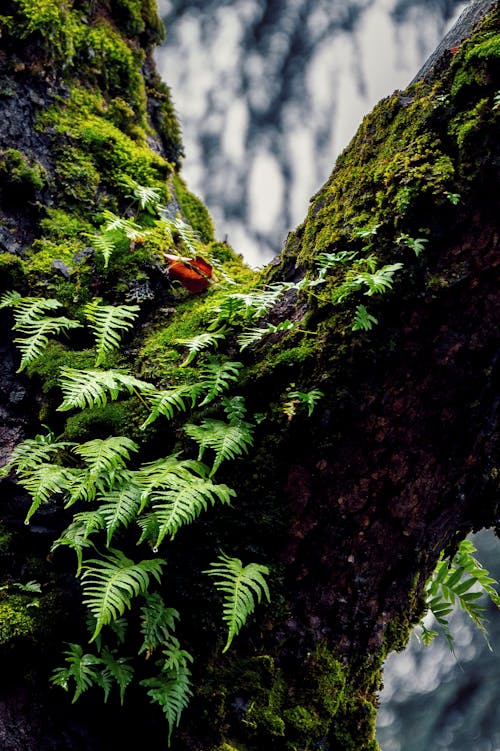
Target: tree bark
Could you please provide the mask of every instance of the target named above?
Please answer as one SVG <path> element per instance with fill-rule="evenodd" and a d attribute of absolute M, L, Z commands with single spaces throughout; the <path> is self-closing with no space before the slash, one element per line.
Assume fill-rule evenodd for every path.
<path fill-rule="evenodd" d="M 257 324 L 277 328 L 240 352 L 235 329 L 219 346 L 218 355 L 243 362 L 236 393 L 245 397 L 248 414 L 258 415 L 252 450 L 222 467 L 217 478 L 238 492 L 231 506 L 212 509 L 178 532 L 162 557 L 169 559 L 162 588 L 181 614 L 179 637 L 193 655 L 193 697 L 171 739 L 175 751 L 251 751 L 272 746 L 278 751 L 313 749 L 375 751 L 374 723 L 383 661 L 392 650 L 404 648 L 412 627 L 425 612 L 424 587 L 443 549 L 451 554 L 469 532 L 498 525 L 498 375 L 500 299 L 498 249 L 498 102 L 500 54 L 497 2 L 477 2 L 405 92 L 394 92 L 366 117 L 323 188 L 312 199 L 308 215 L 261 277 L 266 284 L 309 282 L 285 290 Z M 73 312 L 95 294 L 117 304 L 121 293 L 141 302 L 140 326 L 120 354 L 136 374 L 164 388 L 183 372 L 173 354 L 175 341 L 206 329 L 213 289 L 194 296 L 168 282 L 156 239 L 126 250 L 104 271 L 88 241 L 106 208 L 126 213 L 128 201 L 119 180 L 124 174 L 150 186 L 168 185 L 167 213 L 180 213 L 204 238 L 205 252 L 232 269 L 246 293 L 252 275 L 229 247 L 213 240 L 205 211 L 179 179 L 182 146 L 168 90 L 155 74 L 150 50 L 161 32 L 150 1 L 53 3 L 57 11 L 32 18 L 13 0 L 1 15 L 0 238 L 3 289 L 59 298 Z M 7 668 L 0 680 L 0 737 L 4 751 L 119 747 L 129 749 L 167 736 L 160 713 L 133 687 L 123 709 L 114 700 L 103 708 L 89 692 L 76 704 L 48 681 L 64 643 L 80 639 L 84 622 L 72 557 L 49 548 L 70 518 L 57 500 L 41 507 L 28 528 L 22 522 L 31 501 L 12 475 L 2 482 L 3 581 L 10 587 L 0 605 L 1 646 Z M 56 411 L 61 399 L 53 368 L 76 357 L 64 342 L 43 362 L 20 374 L 9 312 L 4 310 L 0 456 L 6 461 L 19 440 L 40 432 L 39 421 L 71 441 L 106 436 L 113 427 L 138 440 L 142 406 L 134 396 L 113 411 L 78 418 Z M 219 551 L 270 567 L 271 604 L 261 604 L 226 653 L 219 603 L 203 573 Z M 174 419 L 173 427 L 158 420 L 141 442 L 141 458 L 152 460 L 171 448 L 195 459 L 196 452 Z M 21 608 L 24 620 L 15 630 L 12 612 L 15 582 L 42 580 L 42 612 Z M 373 293 L 358 275 L 372 271 L 400 264 L 384 292 Z M 354 326 L 361 304 L 378 322 L 366 330 Z M 311 414 L 294 392 L 323 392 Z M 319 264 L 326 253 L 336 256 L 321 279 Z M 348 276 L 346 261 L 359 263 L 357 275 Z M 194 413 L 199 418 L 215 416 L 201 407 Z"/>

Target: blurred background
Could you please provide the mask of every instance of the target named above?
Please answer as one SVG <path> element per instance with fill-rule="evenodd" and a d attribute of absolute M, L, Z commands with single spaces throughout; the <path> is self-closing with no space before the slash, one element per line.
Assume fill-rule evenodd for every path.
<path fill-rule="evenodd" d="M 305 218 L 310 198 L 328 177 L 339 153 L 349 142 L 362 119 L 378 100 L 407 85 L 467 4 L 459 0 L 157 0 L 167 31 L 167 39 L 156 55 L 159 72 L 171 88 L 182 128 L 186 154 L 182 171 L 190 189 L 202 198 L 215 220 L 217 238 L 226 239 L 253 267 L 261 267 L 279 253 L 288 233 Z M 386 664 L 377 735 L 383 751 L 500 751 L 500 613 L 491 606 L 489 616 L 490 651 L 482 635 L 460 612 L 453 617 L 454 655 L 443 638 L 438 638 L 426 648 L 413 636 L 405 652 L 390 656 Z M 500 580 L 499 542 L 489 531 L 473 536 L 480 561 Z"/>

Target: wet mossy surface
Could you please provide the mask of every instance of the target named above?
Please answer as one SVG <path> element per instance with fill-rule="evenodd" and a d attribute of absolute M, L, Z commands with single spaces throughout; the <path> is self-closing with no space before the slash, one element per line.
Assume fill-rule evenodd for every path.
<path fill-rule="evenodd" d="M 183 143 L 168 89 L 151 68 L 151 48 L 164 33 L 151 0 L 118 0 L 114 4 L 45 2 L 10 0 L 2 10 L 2 35 L 15 56 L 1 63 L 12 96 L 32 85 L 41 101 L 30 108 L 37 135 L 31 144 L 16 149 L 0 141 L 0 192 L 21 187 L 38 207 L 36 228 L 17 237 L 16 253 L 1 252 L 2 288 L 60 299 L 68 315 L 82 316 L 82 306 L 97 296 L 112 304 L 140 302 L 141 312 L 136 329 L 106 366 L 128 369 L 161 389 L 196 380 L 205 352 L 186 365 L 186 340 L 212 329 L 218 307 L 234 290 L 246 294 L 274 281 L 319 280 L 318 254 L 356 252 L 357 273 L 365 273 L 371 255 L 377 265 L 403 263 L 391 290 L 377 297 L 357 288 L 339 304 L 334 296 L 353 266 L 332 263 L 322 283 L 287 293 L 261 323 L 277 323 L 295 315 L 302 331 L 279 332 L 241 352 L 235 327 L 217 349 L 217 357 L 241 361 L 245 366 L 234 393 L 245 395 L 250 414 L 259 414 L 254 450 L 221 472 L 221 481 L 238 485 L 238 501 L 180 532 L 172 547 L 169 571 L 175 602 L 186 614 L 182 635 L 201 661 L 192 708 L 172 747 L 182 750 L 252 751 L 273 746 L 278 751 L 376 751 L 374 723 L 382 660 L 389 650 L 402 648 L 422 610 L 422 586 L 449 531 L 435 531 L 431 550 L 420 558 L 421 578 L 415 577 L 402 530 L 406 523 L 412 553 L 445 507 L 430 479 L 443 470 L 430 464 L 409 493 L 427 493 L 429 501 L 420 518 L 404 494 L 421 442 L 410 448 L 411 461 L 397 453 L 401 444 L 400 424 L 417 420 L 420 408 L 404 390 L 408 380 L 403 360 L 419 359 L 410 332 L 421 324 L 413 302 L 424 299 L 429 320 L 448 304 L 446 294 L 462 283 L 466 260 L 451 246 L 461 211 L 484 180 L 484 145 L 491 143 L 489 171 L 497 164 L 498 12 L 448 61 L 449 69 L 439 81 L 421 81 L 381 102 L 365 120 L 328 181 L 314 198 L 306 222 L 292 234 L 281 258 L 260 275 L 250 270 L 231 247 L 215 240 L 210 215 L 178 175 Z M 139 430 L 147 412 L 138 396 L 119 398 L 102 407 L 68 414 L 58 413 L 60 367 L 93 368 L 94 357 L 88 332 L 52 343 L 28 371 L 36 386 L 41 419 L 52 423 L 66 440 L 81 441 L 113 434 L 134 437 L 146 459 L 156 459 L 161 451 L 184 451 L 189 459 L 197 456 L 182 430 L 184 417 Z M 213 554 L 236 540 L 236 554 L 270 564 L 273 598 L 228 656 L 219 655 L 220 617 L 212 606 L 210 583 L 197 576 Z M 171 249 L 166 231 L 131 204 L 126 176 L 160 191 L 162 201 L 199 232 L 198 252 L 214 261 L 214 284 L 197 296 L 168 279 L 164 256 Z M 143 243 L 122 242 L 107 264 L 92 246 L 92 235 L 102 226 L 105 209 L 142 220 L 149 232 Z M 8 639 L 37 637 L 35 618 L 22 595 L 10 594 L 0 602 Z M 302 412 L 287 417 L 284 406 L 290 388 L 319 388 L 325 393 L 312 422 Z M 354 310 L 364 302 L 380 323 L 370 331 L 352 331 Z M 220 405 L 198 410 L 197 418 L 222 416 Z M 429 241 L 418 256 L 405 238 Z M 440 336 L 451 339 L 449 318 L 443 318 Z M 443 343 L 440 364 L 453 356 Z M 126 532 L 123 538 L 132 551 L 136 543 Z M 187 250 L 176 236 L 174 250 Z M 433 412 L 428 424 L 442 424 Z"/>

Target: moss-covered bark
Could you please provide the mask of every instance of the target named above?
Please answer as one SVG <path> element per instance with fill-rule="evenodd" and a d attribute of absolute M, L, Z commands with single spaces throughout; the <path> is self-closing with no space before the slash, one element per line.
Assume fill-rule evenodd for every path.
<path fill-rule="evenodd" d="M 168 562 L 160 589 L 169 605 L 181 612 L 177 636 L 193 656 L 193 696 L 171 741 L 177 751 L 238 751 L 375 750 L 374 721 L 383 660 L 389 651 L 402 648 L 423 610 L 423 587 L 443 548 L 451 551 L 470 530 L 496 525 L 498 516 L 498 401 L 495 386 L 499 343 L 498 224 L 499 15 L 497 5 L 458 48 L 443 53 L 432 73 L 380 103 L 362 125 L 276 262 L 260 275 L 249 270 L 231 248 L 214 240 L 209 213 L 187 189 L 180 174 L 182 145 L 168 90 L 154 72 L 150 49 L 163 33 L 151 1 L 37 2 L 10 0 L 1 11 L 0 104 L 0 256 L 2 289 L 59 299 L 68 315 L 84 322 L 84 305 L 97 296 L 109 304 L 140 303 L 139 323 L 103 366 L 124 369 L 164 390 L 203 380 L 210 354 L 187 357 L 185 341 L 208 331 L 218 333 L 216 356 L 243 365 L 227 394 L 243 397 L 253 426 L 253 447 L 217 469 L 217 481 L 237 490 L 233 504 L 211 508 L 162 543 L 158 554 Z M 3 482 L 1 550 L 4 588 L 0 594 L 0 647 L 18 673 L 3 673 L 0 690 L 0 734 L 5 750 L 79 748 L 79 734 L 86 733 L 85 748 L 99 749 L 109 742 L 131 750 L 145 736 L 151 744 L 166 733 L 159 710 L 148 707 L 138 688 L 130 688 L 125 710 L 112 701 L 106 709 L 113 731 L 98 731 L 88 715 L 96 709 L 87 695 L 73 708 L 47 681 L 64 641 L 86 641 L 72 554 L 49 548 L 74 513 L 57 496 L 41 506 L 28 528 L 21 523 L 31 501 L 12 475 Z M 6 459 L 19 439 L 40 432 L 38 421 L 71 442 L 123 434 L 139 443 L 138 463 L 174 454 L 196 460 L 197 449 L 184 431 L 185 421 L 222 420 L 230 405 L 222 399 L 189 404 L 171 419 L 149 420 L 144 398 L 133 393 L 87 409 L 61 412 L 60 368 L 94 368 L 91 333 L 76 328 L 69 339 L 56 336 L 20 376 L 14 372 L 19 360 L 12 342 L 10 313 L 4 311 L 3 453 Z M 257 561 L 270 567 L 271 604 L 262 604 L 225 654 L 219 602 L 204 571 L 220 549 L 245 561 Z M 168 216 L 179 215 L 197 231 L 196 252 L 212 261 L 215 284 L 196 296 L 168 280 L 165 251 L 187 253 L 187 242 L 130 201 L 130 180 L 156 190 Z M 230 296 L 285 283 L 272 306 L 251 324 L 267 330 L 248 347 L 241 347 L 249 312 L 237 307 L 228 314 Z M 145 237 L 120 241 L 108 260 L 99 253 L 95 238 L 108 211 L 140 223 Z M 113 542 L 134 559 L 153 556 L 154 540 L 132 524 L 119 529 Z M 15 587 L 31 578 L 40 580 L 48 622 Z M 36 707 L 27 709 L 25 691 L 36 691 Z M 303 397 L 315 389 L 323 394 L 315 405 Z M 25 727 L 26 747 L 18 731 L 9 733 L 9 724 Z"/>

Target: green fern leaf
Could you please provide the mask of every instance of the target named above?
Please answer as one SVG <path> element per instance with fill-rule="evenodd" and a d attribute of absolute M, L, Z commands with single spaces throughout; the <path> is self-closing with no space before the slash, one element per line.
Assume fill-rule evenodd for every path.
<path fill-rule="evenodd" d="M 94 640 L 100 632 L 103 626 L 108 624 L 124 613 L 126 609 L 130 608 L 133 597 L 146 592 L 149 585 L 150 575 L 160 582 L 162 566 L 166 563 L 162 559 L 153 560 L 144 560 L 137 564 L 127 557 L 120 551 L 111 549 L 110 554 L 100 559 L 93 559 L 86 562 L 82 576 L 83 596 L 84 602 L 96 620 L 95 630 L 90 641 Z"/>
<path fill-rule="evenodd" d="M 54 670 L 50 681 L 68 691 L 70 687 L 70 682 L 74 682 L 75 686 L 75 692 L 71 703 L 76 702 L 79 697 L 93 685 L 101 685 L 100 672 L 97 667 L 101 661 L 97 656 L 90 654 L 84 654 L 81 646 L 77 644 L 68 644 L 68 649 L 64 651 L 67 667 L 61 667 Z"/>
<path fill-rule="evenodd" d="M 94 334 L 96 341 L 97 354 L 95 365 L 97 368 L 104 361 L 107 353 L 119 347 L 122 334 L 132 328 L 140 309 L 138 305 L 123 305 L 119 306 L 105 305 L 101 305 L 93 302 L 85 306 L 84 311 L 86 316 L 90 322 L 90 327 Z"/>
<path fill-rule="evenodd" d="M 187 481 L 177 477 L 171 479 L 171 486 L 165 489 L 154 491 L 151 498 L 153 509 L 159 524 L 159 531 L 155 546 L 157 549 L 167 534 L 172 540 L 180 527 L 190 523 L 199 516 L 201 512 L 207 510 L 209 504 L 214 505 L 218 499 L 222 504 L 231 504 L 231 498 L 235 496 L 235 492 L 226 485 L 215 485 L 210 480 L 201 478 L 191 478 Z"/>
<path fill-rule="evenodd" d="M 142 431 L 162 415 L 171 421 L 176 411 L 182 412 L 186 412 L 189 407 L 194 407 L 195 402 L 201 391 L 201 385 L 197 384 L 191 385 L 183 384 L 178 387 L 161 391 L 148 393 L 146 397 L 152 408 L 149 416 L 141 426 Z"/>
<path fill-rule="evenodd" d="M 0 309 L 8 307 L 14 307 L 19 304 L 23 297 L 16 291 L 11 290 L 3 293 L 0 299 Z"/>
<path fill-rule="evenodd" d="M 136 517 L 141 504 L 141 488 L 132 482 L 128 482 L 118 489 L 113 490 L 109 492 L 102 498 L 105 502 L 99 504 L 98 511 L 105 521 L 107 532 L 106 546 L 109 547 L 113 534 L 120 526 L 127 527 Z"/>
<path fill-rule="evenodd" d="M 224 331 L 218 331 L 213 333 L 207 332 L 202 333 L 191 339 L 187 340 L 176 340 L 176 343 L 181 344 L 188 348 L 188 355 L 181 365 L 183 366 L 187 366 L 193 361 L 198 353 L 210 347 L 217 348 L 219 341 L 223 340 L 226 335 Z"/>
<path fill-rule="evenodd" d="M 16 327 L 26 336 L 14 338 L 14 341 L 20 351 L 22 356 L 20 365 L 17 372 L 22 372 L 26 366 L 39 357 L 42 353 L 48 342 L 50 336 L 57 335 L 68 330 L 81 327 L 81 323 L 77 321 L 61 316 L 56 318 L 48 317 L 39 318 L 36 322 L 27 323 L 22 326 Z"/>
<path fill-rule="evenodd" d="M 157 489 L 162 488 L 170 488 L 177 479 L 189 482 L 197 479 L 201 477 L 206 477 L 208 473 L 208 467 L 199 461 L 191 460 L 179 460 L 176 455 L 172 455 L 165 458 L 141 465 L 140 469 L 135 472 L 135 481 L 141 488 L 141 505 L 139 513 L 148 505 L 152 492 Z"/>
<path fill-rule="evenodd" d="M 173 608 L 166 607 L 162 597 L 157 593 L 145 594 L 145 603 L 141 609 L 141 631 L 143 638 L 143 642 L 139 650 L 139 654 L 145 653 L 146 659 L 149 659 L 156 649 L 166 644 L 171 637 L 171 633 L 175 630 L 175 622 L 179 617 L 178 611 Z"/>
<path fill-rule="evenodd" d="M 84 409 L 88 407 L 104 407 L 108 399 L 116 400 L 121 392 L 138 393 L 149 391 L 153 388 L 149 383 L 141 381 L 130 375 L 116 370 L 81 370 L 66 367 L 61 369 L 61 387 L 64 398 L 62 404 L 58 407 L 58 411 L 66 411 L 76 408 Z"/>
<path fill-rule="evenodd" d="M 25 517 L 25 524 L 29 524 L 31 518 L 38 509 L 41 504 L 47 503 L 56 496 L 63 494 L 69 490 L 74 480 L 74 470 L 54 464 L 40 464 L 30 472 L 19 479 L 19 484 L 23 486 L 30 494 L 32 498 L 32 503 Z"/>
<path fill-rule="evenodd" d="M 0 469 L 0 477 L 4 477 L 11 471 L 15 469 L 18 475 L 28 474 L 36 467 L 41 464 L 49 463 L 52 458 L 68 448 L 75 446 L 76 444 L 72 442 L 62 441 L 57 441 L 53 433 L 50 432 L 46 434 L 40 434 L 32 438 L 26 439 L 18 444 L 13 450 L 8 463 Z"/>
<path fill-rule="evenodd" d="M 141 209 L 149 211 L 152 214 L 157 214 L 161 201 L 160 189 L 142 185 L 138 183 L 126 175 L 120 182 L 129 190 L 128 197 L 135 199 L 139 204 Z"/>
<path fill-rule="evenodd" d="M 24 330 L 24 327 L 36 324 L 41 318 L 45 316 L 47 311 L 52 310 L 60 309 L 63 304 L 56 299 L 36 297 L 26 297 L 16 298 L 14 301 L 12 297 L 10 305 L 15 308 L 14 315 L 15 322 L 14 327 L 15 330 Z"/>
<path fill-rule="evenodd" d="M 127 687 L 131 682 L 133 678 L 134 670 L 129 664 L 130 658 L 118 657 L 105 647 L 100 654 L 99 662 L 103 667 L 101 675 L 101 685 L 103 686 L 105 694 L 104 701 L 107 701 L 112 683 L 115 682 L 119 688 L 120 700 L 120 704 L 123 705 L 125 691 Z"/>
<path fill-rule="evenodd" d="M 179 216 L 174 219 L 170 219 L 163 214 L 163 221 L 167 226 L 170 232 L 175 233 L 179 235 L 190 255 L 195 256 L 198 251 L 197 247 L 201 241 L 199 234 L 188 224 L 183 221 Z"/>
<path fill-rule="evenodd" d="M 269 603 L 270 595 L 267 583 L 264 577 L 270 573 L 268 567 L 257 563 L 251 563 L 244 567 L 240 559 L 230 557 L 221 552 L 216 562 L 211 563 L 209 569 L 203 572 L 215 578 L 215 586 L 224 595 L 223 618 L 228 627 L 228 636 L 223 652 L 228 650 L 234 638 L 245 624 L 248 617 L 255 609 L 256 601 L 260 603 L 263 593 Z"/>
<path fill-rule="evenodd" d="M 134 241 L 142 237 L 146 234 L 146 231 L 131 219 L 120 217 L 106 209 L 102 212 L 106 223 L 104 229 L 104 233 L 116 232 L 124 236 L 129 240 Z"/>
<path fill-rule="evenodd" d="M 206 405 L 226 390 L 230 388 L 231 383 L 238 380 L 243 366 L 242 363 L 229 361 L 221 363 L 213 357 L 209 357 L 207 362 L 201 370 L 201 386 L 206 395 L 200 406 Z"/>
<path fill-rule="evenodd" d="M 105 439 L 93 439 L 77 446 L 73 452 L 79 456 L 84 460 L 87 472 L 96 477 L 102 476 L 109 477 L 109 485 L 113 485 L 113 473 L 121 469 L 125 468 L 127 463 L 130 459 L 130 454 L 138 451 L 139 447 L 134 441 L 124 436 L 111 436 Z"/>
<path fill-rule="evenodd" d="M 69 547 L 75 551 L 77 558 L 77 568 L 76 575 L 80 576 L 83 559 L 83 550 L 93 544 L 88 538 L 94 532 L 99 531 L 105 527 L 105 520 L 98 511 L 86 511 L 75 514 L 72 522 L 54 542 L 51 547 L 51 551 L 55 551 L 58 547 L 65 546 Z"/>
<path fill-rule="evenodd" d="M 253 438 L 252 434 L 253 426 L 249 423 L 242 421 L 230 423 L 212 419 L 206 419 L 200 425 L 188 424 L 184 427 L 185 432 L 199 445 L 198 461 L 202 459 L 206 449 L 210 447 L 215 453 L 215 459 L 209 476 L 213 476 L 223 461 L 233 459 L 247 452 L 253 444 Z"/>
<path fill-rule="evenodd" d="M 382 294 L 392 287 L 394 274 L 404 266 L 401 262 L 396 264 L 386 265 L 376 270 L 372 273 L 368 272 L 362 272 L 357 274 L 353 280 L 353 284 L 362 285 L 367 287 L 365 295 L 370 296 L 377 294 Z"/>
<path fill-rule="evenodd" d="M 117 244 L 117 238 L 115 233 L 108 232 L 93 233 L 89 237 L 92 247 L 103 256 L 104 264 L 104 268 L 108 268 L 109 261 L 113 253 L 115 252 Z"/>
<path fill-rule="evenodd" d="M 164 672 L 156 677 L 142 680 L 140 684 L 148 689 L 147 694 L 153 701 L 159 704 L 166 718 L 168 726 L 168 736 L 167 743 L 169 748 L 171 744 L 172 733 L 179 724 L 182 713 L 187 706 L 192 695 L 191 680 L 191 672 L 187 666 L 183 666 L 179 671 L 172 671 Z"/>
<path fill-rule="evenodd" d="M 283 331 L 292 331 L 296 326 L 296 324 L 289 320 L 287 320 L 275 325 L 273 324 L 269 324 L 265 327 L 252 327 L 244 331 L 238 336 L 237 340 L 240 347 L 240 352 L 255 342 L 260 340 L 266 335 Z"/>
<path fill-rule="evenodd" d="M 354 321 L 352 327 L 352 331 L 362 330 L 367 331 L 372 329 L 374 325 L 378 324 L 378 319 L 369 313 L 364 305 L 358 305 L 356 309 Z"/>

